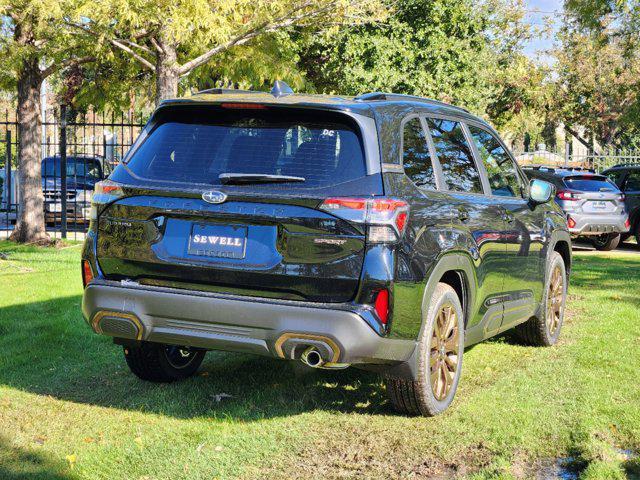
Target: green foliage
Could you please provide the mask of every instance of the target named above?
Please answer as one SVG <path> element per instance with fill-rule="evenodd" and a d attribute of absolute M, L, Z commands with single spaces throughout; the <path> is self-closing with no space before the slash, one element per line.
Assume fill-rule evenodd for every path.
<path fill-rule="evenodd" d="M 547 94 L 546 70 L 535 65 L 522 54 L 522 44 L 532 33 L 524 23 L 522 4 L 506 0 L 495 0 L 480 2 L 465 0 L 454 2 L 443 0 L 404 0 L 389 3 L 390 17 L 386 23 L 370 23 L 341 30 L 336 34 L 321 36 L 300 34 L 297 39 L 300 49 L 300 66 L 305 72 L 311 87 L 317 91 L 355 95 L 367 91 L 387 91 L 431 97 L 463 106 L 490 119 L 505 132 L 521 138 L 526 131 L 541 132 L 545 124 L 544 106 Z"/>
<path fill-rule="evenodd" d="M 301 85 L 303 81 L 292 60 L 296 57 L 286 56 L 287 50 L 292 51 L 291 45 L 282 33 L 293 26 L 306 26 L 316 29 L 326 29 L 343 24 L 357 24 L 363 20 L 385 18 L 378 0 L 320 0 L 313 2 L 305 0 L 234 0 L 223 2 L 212 0 L 109 0 L 84 0 L 81 8 L 82 16 L 75 28 L 94 37 L 96 43 L 110 48 L 112 58 L 125 58 L 135 61 L 139 70 L 147 73 L 150 90 L 154 88 L 157 101 L 178 94 L 178 78 L 182 79 L 179 88 L 183 91 L 195 86 L 238 84 L 260 86 L 275 77 L 286 76 Z"/>
<path fill-rule="evenodd" d="M 569 123 L 585 127 L 588 135 L 593 137 L 601 146 L 626 147 L 637 145 L 640 141 L 640 11 L 640 5 L 634 1 L 613 2 L 600 0 L 572 1 L 566 3 L 567 15 L 558 37 L 560 48 L 556 51 L 558 86 L 556 107 L 559 114 Z"/>

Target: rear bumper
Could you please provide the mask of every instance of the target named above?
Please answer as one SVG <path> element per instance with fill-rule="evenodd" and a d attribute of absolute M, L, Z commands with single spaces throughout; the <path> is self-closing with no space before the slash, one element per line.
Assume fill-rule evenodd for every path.
<path fill-rule="evenodd" d="M 84 293 L 82 308 L 85 319 L 96 333 L 119 338 L 197 347 L 208 349 L 250 353 L 290 359 L 298 358 L 305 345 L 327 348 L 330 364 L 391 364 L 405 362 L 413 355 L 415 341 L 385 338 L 378 335 L 357 311 L 346 305 L 314 304 L 214 294 L 204 292 L 145 286 L 98 280 L 87 287 Z"/>
<path fill-rule="evenodd" d="M 598 235 L 608 233 L 625 233 L 629 229 L 625 226 L 628 216 L 619 214 L 611 215 L 570 214 L 568 215 L 577 223 L 574 227 L 569 229 L 570 233 L 575 236 L 586 235 Z"/>

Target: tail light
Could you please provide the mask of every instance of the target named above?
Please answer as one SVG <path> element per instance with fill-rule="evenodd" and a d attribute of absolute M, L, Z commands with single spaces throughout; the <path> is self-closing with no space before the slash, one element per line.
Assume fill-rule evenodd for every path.
<path fill-rule="evenodd" d="M 580 196 L 576 193 L 568 190 L 562 190 L 558 192 L 557 193 L 557 198 L 562 200 L 569 201 L 575 201 L 579 200 Z"/>
<path fill-rule="evenodd" d="M 383 325 L 387 325 L 389 314 L 389 291 L 386 289 L 382 289 L 377 293 L 374 305 L 374 308 L 380 321 Z"/>
<path fill-rule="evenodd" d="M 625 194 L 621 193 L 618 197 L 618 200 L 622 202 L 623 202 L 627 199 L 626 198 Z"/>
<path fill-rule="evenodd" d="M 94 192 L 92 196 L 90 216 L 90 220 L 94 221 L 97 220 L 98 205 L 103 205 L 111 202 L 123 196 L 124 196 L 122 185 L 110 180 L 102 180 L 104 181 L 97 182 L 94 187 Z"/>
<path fill-rule="evenodd" d="M 82 260 L 82 277 L 83 287 L 86 287 L 93 279 L 94 278 L 90 263 L 86 260 Z"/>
<path fill-rule="evenodd" d="M 624 225 L 626 229 L 630 229 L 631 223 L 630 225 L 630 220 L 631 219 L 627 218 Z"/>
<path fill-rule="evenodd" d="M 121 184 L 114 182 L 110 180 L 103 180 L 95 184 L 94 191 L 94 195 L 104 195 L 106 194 L 118 197 L 123 195 L 122 186 Z"/>
<path fill-rule="evenodd" d="M 576 225 L 576 223 L 574 219 L 570 217 L 568 217 L 567 220 L 567 224 L 569 228 L 574 228 Z"/>
<path fill-rule="evenodd" d="M 409 206 L 406 201 L 390 198 L 330 198 L 323 201 L 319 208 L 345 220 L 367 225 L 367 241 L 374 243 L 386 243 L 398 241 L 404 234 L 408 220 Z"/>

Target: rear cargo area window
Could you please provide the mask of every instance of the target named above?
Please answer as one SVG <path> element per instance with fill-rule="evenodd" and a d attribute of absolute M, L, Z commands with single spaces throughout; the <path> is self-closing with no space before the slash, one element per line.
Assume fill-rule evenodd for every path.
<path fill-rule="evenodd" d="M 616 191 L 618 190 L 617 186 L 610 181 L 607 177 L 596 175 L 586 175 L 582 176 L 577 176 L 565 177 L 564 182 L 568 188 L 575 190 L 588 192 L 609 191 Z"/>
<path fill-rule="evenodd" d="M 135 176 L 156 181 L 192 184 L 221 185 L 220 174 L 258 174 L 303 177 L 303 182 L 272 184 L 270 188 L 315 188 L 331 186 L 358 179 L 366 175 L 366 167 L 361 136 L 357 125 L 344 115 L 338 113 L 287 108 L 249 108 L 227 109 L 216 106 L 175 108 L 162 113 L 146 139 L 130 157 L 127 167 Z"/>

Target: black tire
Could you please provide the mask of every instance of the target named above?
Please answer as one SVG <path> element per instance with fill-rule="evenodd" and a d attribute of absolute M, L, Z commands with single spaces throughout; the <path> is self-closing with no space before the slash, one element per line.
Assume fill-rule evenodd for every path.
<path fill-rule="evenodd" d="M 595 248 L 600 251 L 609 251 L 613 250 L 618 247 L 621 239 L 621 234 L 604 234 L 599 236 L 592 239 L 592 243 Z"/>
<path fill-rule="evenodd" d="M 124 353 L 127 364 L 132 372 L 141 379 L 153 382 L 171 382 L 184 379 L 193 375 L 202 363 L 206 352 L 204 350 L 200 350 L 149 342 L 144 342 L 135 346 L 124 346 Z"/>
<path fill-rule="evenodd" d="M 567 290 L 567 280 L 566 269 L 563 258 L 559 253 L 555 251 L 551 253 L 551 257 L 546 270 L 543 302 L 540 308 L 540 313 L 526 322 L 517 326 L 515 329 L 517 336 L 526 344 L 533 346 L 551 346 L 557 343 L 563 322 L 565 309 Z M 549 318 L 550 312 L 550 288 L 554 271 L 557 267 L 560 271 L 562 282 L 562 287 L 561 300 L 558 318 L 553 321 Z M 552 323 L 556 328 L 551 328 Z"/>
<path fill-rule="evenodd" d="M 458 295 L 452 287 L 441 282 L 436 288 L 430 300 L 428 309 L 425 316 L 425 325 L 419 337 L 417 357 L 417 379 L 409 380 L 391 377 L 385 377 L 386 390 L 390 402 L 394 409 L 400 413 L 412 415 L 434 416 L 440 414 L 448 408 L 454 398 L 461 375 L 464 349 L 464 315 Z M 444 398 L 438 399 L 431 384 L 432 365 L 431 361 L 433 353 L 437 354 L 438 350 L 432 350 L 432 338 L 434 334 L 434 324 L 442 309 L 451 306 L 455 314 L 455 326 L 457 330 L 456 355 L 456 369 L 448 391 L 445 385 Z M 435 360 L 444 364 L 444 368 L 450 368 L 445 360 Z M 436 374 L 440 380 L 440 371 L 436 365 Z M 455 339 L 453 330 L 448 339 Z"/>

